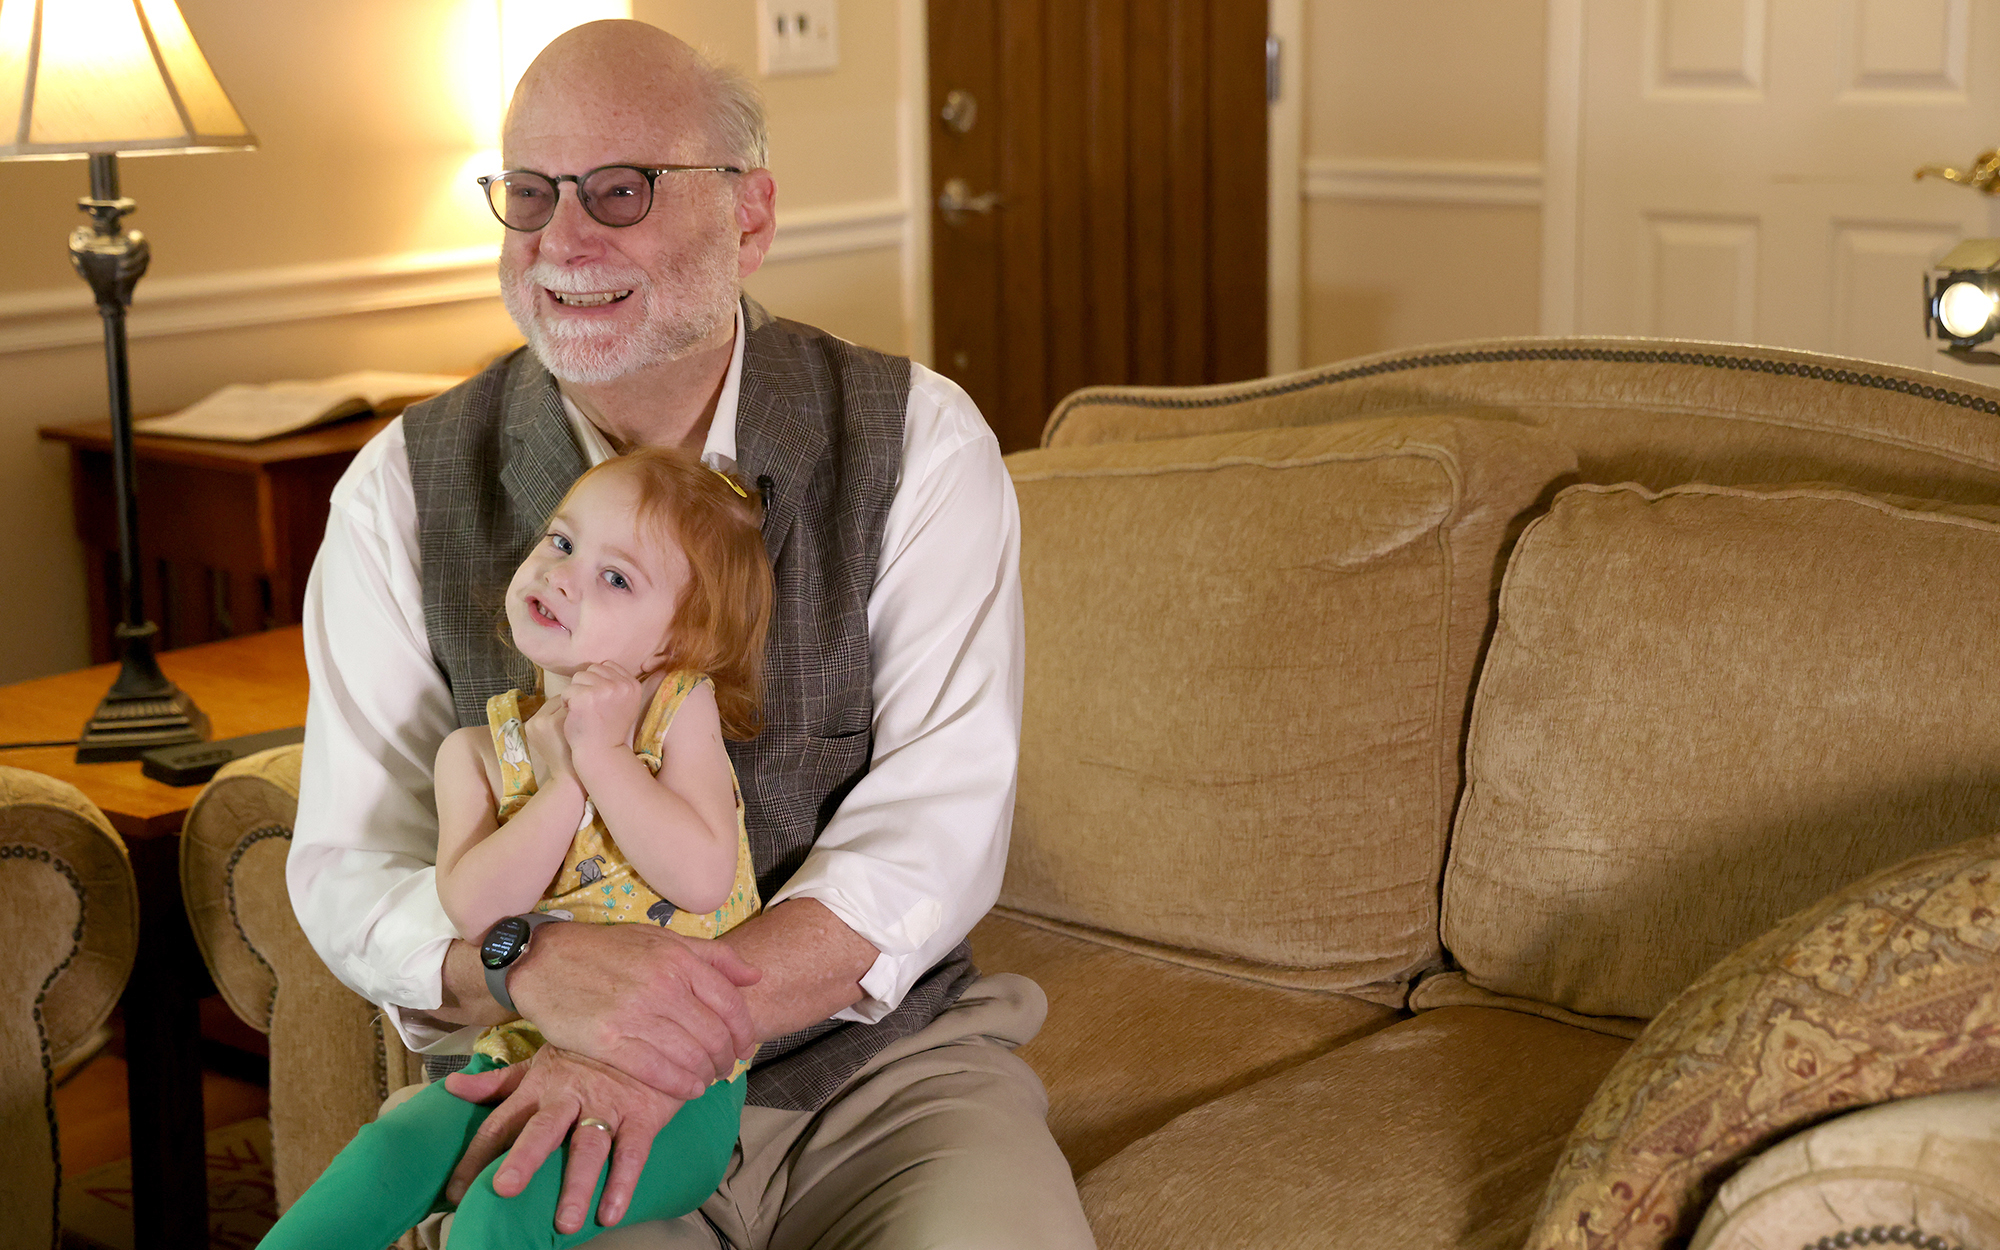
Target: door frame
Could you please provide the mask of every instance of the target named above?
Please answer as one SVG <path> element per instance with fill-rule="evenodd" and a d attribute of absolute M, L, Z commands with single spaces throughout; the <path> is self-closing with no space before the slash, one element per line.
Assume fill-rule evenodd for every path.
<path fill-rule="evenodd" d="M 908 355 L 928 367 L 934 363 L 934 323 L 932 305 L 931 233 L 927 0 L 898 0 L 899 36 L 901 43 L 897 143 L 901 176 L 900 196 L 905 212 L 901 262 L 901 291 Z"/>
<path fill-rule="evenodd" d="M 1267 0 L 1267 34 L 1279 40 L 1279 93 L 1267 106 L 1267 374 L 1276 375 L 1295 371 L 1303 366 L 1303 215 L 1305 191 L 1303 168 L 1303 102 L 1307 76 L 1304 34 L 1304 0 Z"/>
<path fill-rule="evenodd" d="M 1541 293 L 1539 319 L 1540 333 L 1545 336 L 1573 335 L 1576 329 L 1580 194 L 1579 162 L 1581 130 L 1584 0 L 1548 0 L 1546 18 L 1546 84 L 1543 168 Z"/>
<path fill-rule="evenodd" d="M 1302 366 L 1303 164 L 1303 103 L 1306 81 L 1303 0 L 1268 0 L 1266 31 L 1280 39 L 1280 93 L 1267 107 L 1267 374 L 1287 373 Z M 901 294 L 908 355 L 929 367 L 935 362 L 932 292 L 927 1 L 898 0 L 898 23 L 901 46 L 897 144 L 901 174 L 899 192 L 904 211 L 901 264 Z"/>

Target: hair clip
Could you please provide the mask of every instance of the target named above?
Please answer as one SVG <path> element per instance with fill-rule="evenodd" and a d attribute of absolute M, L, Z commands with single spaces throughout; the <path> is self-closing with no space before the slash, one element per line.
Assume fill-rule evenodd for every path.
<path fill-rule="evenodd" d="M 740 498 L 748 499 L 748 493 L 740 483 L 731 475 L 721 470 L 710 468 L 713 472 L 725 482 Z"/>

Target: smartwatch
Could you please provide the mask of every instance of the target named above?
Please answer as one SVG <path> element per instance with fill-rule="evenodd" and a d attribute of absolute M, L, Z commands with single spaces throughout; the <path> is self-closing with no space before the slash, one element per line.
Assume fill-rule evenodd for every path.
<path fill-rule="evenodd" d="M 561 921 L 567 917 L 538 913 L 503 917 L 488 930 L 479 948 L 480 959 L 485 971 L 486 984 L 492 997 L 511 1013 L 519 1014 L 507 990 L 507 975 L 511 968 L 527 952 L 533 930 L 542 924 Z"/>

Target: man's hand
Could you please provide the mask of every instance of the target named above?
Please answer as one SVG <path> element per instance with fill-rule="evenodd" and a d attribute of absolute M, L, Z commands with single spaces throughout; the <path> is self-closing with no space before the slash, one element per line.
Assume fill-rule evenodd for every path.
<path fill-rule="evenodd" d="M 574 1234 L 585 1224 L 587 1205 L 608 1156 L 611 1165 L 596 1215 L 600 1225 L 614 1226 L 623 1218 L 655 1137 L 684 1104 L 619 1071 L 551 1045 L 543 1048 L 528 1062 L 478 1074 L 455 1073 L 445 1079 L 448 1093 L 479 1104 L 505 1098 L 478 1129 L 447 1184 L 446 1199 L 457 1205 L 487 1165 L 506 1150 L 507 1156 L 494 1177 L 494 1191 L 506 1199 L 519 1195 L 567 1135 L 572 1144 L 553 1223 L 559 1233 Z M 588 1116 L 608 1125 L 608 1130 L 575 1124 Z"/>
<path fill-rule="evenodd" d="M 694 940 L 646 924 L 546 925 L 537 931 L 529 952 L 510 976 L 509 989 L 518 1009 L 556 1046 L 613 1068 L 683 1102 L 698 1098 L 712 1080 L 728 1075 L 737 1059 L 753 1056 L 759 1037 L 740 989 L 756 984 L 762 975 L 722 942 Z"/>
<path fill-rule="evenodd" d="M 756 1040 L 795 1031 L 853 1004 L 876 951 L 815 900 L 795 899 L 775 904 L 716 942 L 699 941 L 640 925 L 543 925 L 509 979 L 511 996 L 550 1041 L 532 1062 L 484 1074 L 448 1077 L 450 1092 L 476 1102 L 504 1098 L 454 1174 L 449 1195 L 455 1198 L 510 1141 L 515 1149 L 495 1187 L 517 1193 L 579 1116 L 594 1116 L 614 1126 L 613 1135 L 584 1129 L 584 1137 L 616 1136 L 616 1147 L 577 1140 L 557 1211 L 582 1212 L 606 1152 L 613 1151 L 613 1168 L 598 1214 L 605 1225 L 628 1210 L 633 1182 L 656 1135 L 679 1107 L 753 1053 Z M 501 1017 L 487 992 L 474 946 L 461 940 L 451 945 L 445 968 L 445 1003 L 436 1018 L 455 1024 L 492 1023 Z M 764 977 L 745 957 L 771 972 Z"/>
<path fill-rule="evenodd" d="M 609 661 L 590 664 L 573 675 L 563 694 L 567 707 L 563 733 L 572 751 L 613 750 L 629 752 L 632 735 L 643 705 L 644 691 L 640 682 L 620 665 Z"/>
<path fill-rule="evenodd" d="M 575 770 L 565 728 L 569 708 L 565 694 L 549 697 L 525 723 L 523 728 L 538 788 L 547 788 L 551 777 L 559 775 L 574 775 Z"/>

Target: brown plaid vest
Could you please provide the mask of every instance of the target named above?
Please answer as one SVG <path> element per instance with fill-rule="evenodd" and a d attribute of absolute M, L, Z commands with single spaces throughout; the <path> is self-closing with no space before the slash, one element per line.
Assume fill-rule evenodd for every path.
<path fill-rule="evenodd" d="M 909 361 L 862 349 L 807 326 L 776 319 L 746 298 L 746 338 L 736 437 L 739 475 L 768 490 L 764 535 L 777 584 L 767 660 L 763 729 L 753 741 L 728 744 L 742 789 L 760 893 L 768 898 L 791 877 L 843 798 L 870 767 L 873 705 L 866 610 L 875 577 L 885 517 L 897 486 L 910 381 Z M 532 667 L 503 640 L 505 586 L 571 483 L 587 467 L 564 416 L 555 380 L 524 348 L 440 396 L 408 409 L 403 418 L 417 511 L 426 628 L 434 657 L 448 681 L 460 725 L 484 724 L 488 697 L 532 682 Z M 896 1010 L 872 1026 L 831 1020 L 765 1044 L 749 1077 L 748 1100 L 753 1105 L 800 1111 L 821 1107 L 875 1051 L 929 1023 L 977 975 L 963 943 L 917 983 Z"/>

